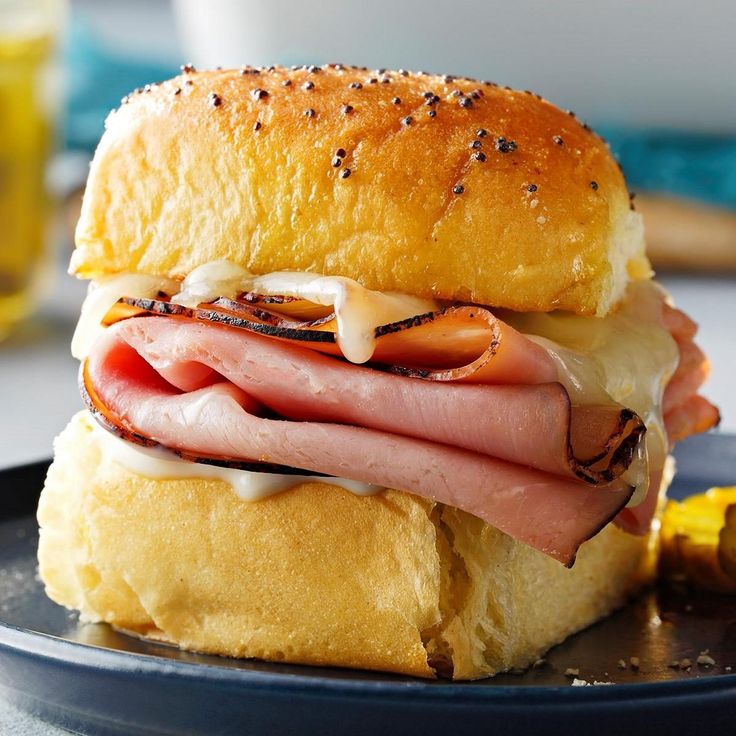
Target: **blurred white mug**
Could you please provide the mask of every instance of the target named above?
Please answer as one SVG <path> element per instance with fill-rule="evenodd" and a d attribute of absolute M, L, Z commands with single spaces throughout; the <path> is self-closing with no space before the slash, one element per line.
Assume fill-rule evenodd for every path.
<path fill-rule="evenodd" d="M 472 76 L 535 91 L 593 121 L 736 132 L 736 55 L 733 32 L 736 27 L 736 4 L 730 0 L 710 0 L 705 4 L 682 0 L 556 0 L 520 0 L 512 3 L 496 0 L 372 0 L 363 3 L 352 0 L 174 0 L 183 45 L 194 63 L 203 67 L 337 62 L 388 68 L 406 68 Z"/>

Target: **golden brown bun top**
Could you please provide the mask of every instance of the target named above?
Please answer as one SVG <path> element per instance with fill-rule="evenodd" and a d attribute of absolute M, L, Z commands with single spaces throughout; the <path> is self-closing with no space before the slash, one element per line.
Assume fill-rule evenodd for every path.
<path fill-rule="evenodd" d="M 90 171 L 71 269 L 80 276 L 93 277 L 128 271 L 181 277 L 205 262 L 227 258 L 259 274 L 277 270 L 304 270 L 352 277 L 368 288 L 494 305 L 525 311 L 562 309 L 604 315 L 622 294 L 629 278 L 649 275 L 637 218 L 631 214 L 625 181 L 606 144 L 585 125 L 534 94 L 467 79 L 329 65 L 321 67 L 251 69 L 199 72 L 186 68 L 178 78 L 134 92 L 109 119 Z"/>

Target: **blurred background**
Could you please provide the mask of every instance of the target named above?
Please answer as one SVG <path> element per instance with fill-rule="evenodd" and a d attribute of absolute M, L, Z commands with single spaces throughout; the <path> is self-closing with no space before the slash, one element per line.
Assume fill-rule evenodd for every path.
<path fill-rule="evenodd" d="M 512 3 L 489 0 L 374 0 L 370 2 L 265 0 L 0 0 L 0 443 L 0 467 L 49 457 L 52 439 L 81 404 L 76 388 L 76 367 L 68 346 L 86 286 L 65 275 L 84 181 L 106 114 L 133 88 L 174 75 L 184 61 L 199 67 L 338 62 L 468 75 L 536 91 L 590 123 L 607 138 L 621 162 L 646 223 L 650 253 L 661 278 L 680 305 L 701 324 L 700 342 L 713 361 L 713 375 L 705 392 L 723 408 L 723 430 L 736 432 L 736 72 L 736 4 L 729 0 L 693 3 L 682 0 L 628 2 L 624 0 L 522 0 Z"/>

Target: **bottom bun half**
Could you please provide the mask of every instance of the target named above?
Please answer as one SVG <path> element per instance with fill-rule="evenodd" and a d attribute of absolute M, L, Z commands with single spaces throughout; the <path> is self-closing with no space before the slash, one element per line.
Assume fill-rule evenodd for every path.
<path fill-rule="evenodd" d="M 531 664 L 549 648 L 618 607 L 651 577 L 652 537 L 633 537 L 610 525 L 582 548 L 571 570 L 463 512 L 393 490 L 365 498 L 324 483 L 308 483 L 256 503 L 243 501 L 222 480 L 152 480 L 128 471 L 103 454 L 92 431 L 89 414 L 76 414 L 59 438 L 38 511 L 40 573 L 51 599 L 82 614 L 83 621 L 100 622 L 199 652 L 276 661 L 372 669 L 426 677 L 480 678 Z"/>

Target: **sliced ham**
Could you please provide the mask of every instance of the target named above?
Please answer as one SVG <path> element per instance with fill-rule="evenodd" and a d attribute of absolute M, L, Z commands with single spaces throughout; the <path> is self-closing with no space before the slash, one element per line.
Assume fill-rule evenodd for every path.
<path fill-rule="evenodd" d="M 379 326 L 375 331 L 376 341 L 372 362 L 383 365 L 387 370 L 408 376 L 440 381 L 457 381 L 479 383 L 541 383 L 557 381 L 557 371 L 554 363 L 545 350 L 496 317 L 486 307 L 454 306 L 439 311 L 420 315 L 398 322 Z M 259 334 L 335 356 L 342 355 L 335 336 L 335 319 L 333 314 L 314 320 L 300 321 L 249 303 L 222 298 L 195 308 L 185 307 L 164 299 L 125 298 L 106 318 L 107 325 L 143 313 L 159 314 L 208 323 L 221 324 Z"/>
<path fill-rule="evenodd" d="M 608 523 L 628 501 L 633 489 L 622 482 L 596 487 L 456 447 L 367 428 L 312 421 L 296 422 L 265 417 L 263 405 L 231 382 L 208 383 L 203 373 L 198 380 L 203 386 L 184 393 L 164 379 L 120 334 L 120 329 L 111 329 L 99 340 L 83 368 L 83 381 L 95 411 L 102 413 L 108 422 L 171 448 L 212 457 L 242 458 L 286 465 L 410 492 L 466 511 L 568 565 L 573 563 L 578 546 Z"/>
<path fill-rule="evenodd" d="M 693 394 L 675 408 L 668 412 L 664 417 L 668 435 L 671 443 L 680 441 L 694 434 L 705 432 L 717 425 L 721 419 L 718 409 L 705 398 L 697 394 Z"/>
<path fill-rule="evenodd" d="M 212 382 L 214 373 L 229 381 L 282 417 L 297 421 L 337 422 L 433 441 L 598 484 L 612 481 L 627 469 L 645 426 L 636 414 L 615 405 L 572 407 L 565 389 L 558 383 L 530 385 L 488 385 L 450 384 L 416 380 L 346 363 L 308 349 L 228 327 L 154 317 L 130 319 L 111 328 L 117 336 L 131 346 L 171 384 L 182 391 L 191 391 Z"/>
<path fill-rule="evenodd" d="M 578 545 L 610 519 L 630 489 L 611 481 L 626 467 L 641 430 L 639 418 L 614 407 L 571 407 L 566 393 L 556 382 L 556 369 L 546 352 L 482 307 L 458 306 L 377 328 L 373 368 L 360 368 L 338 360 L 334 313 L 295 299 L 250 295 L 250 299 L 218 300 L 191 310 L 162 299 L 124 299 L 108 317 L 109 324 L 122 320 L 92 355 L 85 371 L 85 391 L 92 409 L 111 427 L 135 442 L 159 442 L 189 457 L 214 456 L 216 462 L 283 472 L 295 467 L 402 489 L 462 508 L 570 565 Z M 665 304 L 661 320 L 679 344 L 681 360 L 664 396 L 665 423 L 672 442 L 717 424 L 718 411 L 696 392 L 707 374 L 707 362 L 693 341 L 697 326 L 685 314 Z M 653 468 L 650 491 L 642 505 L 622 510 L 615 522 L 629 533 L 645 534 L 654 514 L 662 468 Z M 163 314 L 167 319 L 129 319 L 138 314 Z M 604 486 L 595 489 L 570 479 L 576 476 Z M 272 419 L 273 412 L 292 421 Z"/>
<path fill-rule="evenodd" d="M 664 392 L 662 408 L 665 414 L 684 403 L 692 396 L 696 394 L 709 375 L 709 363 L 701 349 L 690 340 L 683 343 L 678 343 L 680 356 L 677 368 L 667 385 Z"/>
<path fill-rule="evenodd" d="M 662 321 L 665 326 L 676 340 L 679 350 L 680 356 L 677 368 L 667 385 L 664 392 L 662 407 L 666 427 L 671 445 L 693 434 L 707 431 L 718 424 L 720 417 L 717 408 L 697 393 L 709 375 L 710 369 L 709 362 L 700 348 L 695 344 L 694 339 L 697 329 L 697 324 L 681 311 L 663 303 Z"/>
<path fill-rule="evenodd" d="M 666 302 L 662 302 L 662 324 L 678 342 L 692 341 L 697 331 L 697 325 L 690 317 L 680 310 L 667 304 Z"/>

